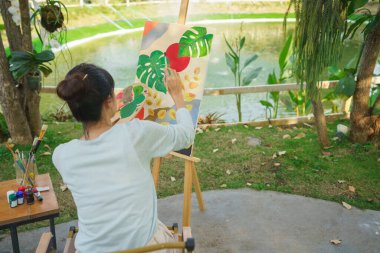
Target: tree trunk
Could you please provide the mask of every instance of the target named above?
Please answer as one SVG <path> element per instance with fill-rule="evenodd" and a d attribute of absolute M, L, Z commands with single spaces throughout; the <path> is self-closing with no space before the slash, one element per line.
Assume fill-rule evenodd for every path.
<path fill-rule="evenodd" d="M 379 115 L 371 115 L 372 110 L 369 106 L 369 99 L 371 82 L 372 82 L 373 73 L 380 50 L 380 21 L 378 21 L 374 28 L 368 34 L 364 42 L 364 46 L 359 65 L 358 70 L 356 86 L 353 98 L 353 105 L 350 120 L 351 127 L 350 136 L 353 142 L 363 143 L 371 139 L 378 139 L 380 136 L 380 119 Z M 380 8 L 377 14 L 380 15 Z"/>
<path fill-rule="evenodd" d="M 32 142 L 32 137 L 30 129 L 27 123 L 27 119 L 19 101 L 19 93 L 15 87 L 12 76 L 8 70 L 9 68 L 8 62 L 5 55 L 4 47 L 2 41 L 1 34 L 0 37 L 0 84 L 2 84 L 0 87 L 0 105 L 3 111 L 3 114 L 7 123 L 9 132 L 12 138 L 13 142 L 18 143 L 26 144 Z"/>
<path fill-rule="evenodd" d="M 329 145 L 329 141 L 327 133 L 326 117 L 325 117 L 323 105 L 319 95 L 315 98 L 311 98 L 311 100 L 313 108 L 313 112 L 315 120 L 315 124 L 317 129 L 318 136 L 318 140 L 322 148 L 328 147 Z"/>
<path fill-rule="evenodd" d="M 29 89 L 26 78 L 23 78 L 21 85 L 16 88 L 8 66 L 8 62 L 4 50 L 4 46 L 1 40 L 0 51 L 1 49 L 0 58 L 1 65 L 0 82 L 0 106 L 2 107 L 7 124 L 13 141 L 17 143 L 31 143 L 32 137 L 38 135 L 41 127 L 41 116 L 39 111 L 40 97 L 38 93 Z M 0 10 L 4 23 L 9 44 L 11 51 L 19 50 L 26 51 L 32 51 L 32 43 L 29 10 L 29 0 L 19 0 L 20 6 L 21 22 L 21 26 L 17 26 L 12 19 L 12 15 L 7 11 L 11 4 L 10 1 L 6 1 L 0 0 Z"/>

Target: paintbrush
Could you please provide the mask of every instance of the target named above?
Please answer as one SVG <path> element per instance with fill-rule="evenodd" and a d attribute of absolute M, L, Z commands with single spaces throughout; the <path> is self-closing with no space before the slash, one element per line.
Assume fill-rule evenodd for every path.
<path fill-rule="evenodd" d="M 12 155 L 14 160 L 18 166 L 23 172 L 25 175 L 26 171 L 26 170 L 21 161 L 17 156 L 15 152 L 13 150 L 9 144 L 10 143 L 6 143 L 6 147 L 8 148 Z M 28 176 L 28 179 L 29 183 L 33 184 L 30 178 Z"/>
<path fill-rule="evenodd" d="M 37 150 L 45 134 L 48 127 L 48 125 L 43 125 L 40 132 L 38 139 L 35 143 L 33 142 L 31 153 L 36 153 Z"/>
<path fill-rule="evenodd" d="M 26 171 L 24 177 L 24 181 L 26 176 L 27 178 L 29 171 L 29 167 L 33 159 L 34 155 L 36 152 L 40 144 L 41 143 L 44 136 L 48 127 L 49 126 L 44 124 L 41 129 L 39 135 L 39 137 L 34 138 L 32 145 L 31 151 L 30 151 L 28 160 L 26 166 Z"/>

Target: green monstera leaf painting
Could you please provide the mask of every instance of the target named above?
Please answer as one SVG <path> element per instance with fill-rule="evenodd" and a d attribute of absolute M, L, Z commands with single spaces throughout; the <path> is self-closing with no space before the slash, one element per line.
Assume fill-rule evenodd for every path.
<path fill-rule="evenodd" d="M 204 27 L 199 27 L 195 26 L 185 32 L 182 36 L 179 42 L 180 46 L 179 52 L 179 56 L 186 56 L 194 58 L 198 57 L 202 57 L 207 55 L 210 53 L 212 40 L 213 38 L 213 34 L 207 34 L 207 29 Z"/>
<path fill-rule="evenodd" d="M 168 58 L 165 56 L 164 52 L 158 50 L 154 50 L 150 55 L 151 56 L 145 55 L 140 55 L 139 58 L 137 70 L 136 74 L 140 81 L 145 84 L 149 87 L 166 94 L 167 90 L 163 81 L 164 73 L 164 68 L 168 67 L 169 62 Z"/>

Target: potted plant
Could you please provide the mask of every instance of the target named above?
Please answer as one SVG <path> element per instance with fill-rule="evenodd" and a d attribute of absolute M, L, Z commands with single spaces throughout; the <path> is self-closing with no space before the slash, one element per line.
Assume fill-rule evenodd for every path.
<path fill-rule="evenodd" d="M 9 62 L 10 64 L 10 70 L 15 80 L 18 80 L 26 76 L 28 85 L 31 90 L 39 90 L 41 83 L 41 71 L 45 77 L 52 73 L 52 69 L 45 63 L 52 61 L 55 57 L 54 53 L 50 50 L 45 50 L 39 53 L 23 51 L 12 51 Z"/>
<path fill-rule="evenodd" d="M 46 0 L 46 3 L 38 7 L 37 9 L 33 10 L 33 14 L 32 14 L 31 18 L 34 22 L 34 25 L 37 33 L 42 42 L 41 33 L 39 28 L 37 24 L 37 16 L 41 16 L 40 17 L 41 26 L 47 31 L 51 34 L 55 32 L 65 28 L 64 22 L 65 20 L 64 15 L 68 20 L 68 12 L 66 7 L 61 1 L 55 0 Z"/>

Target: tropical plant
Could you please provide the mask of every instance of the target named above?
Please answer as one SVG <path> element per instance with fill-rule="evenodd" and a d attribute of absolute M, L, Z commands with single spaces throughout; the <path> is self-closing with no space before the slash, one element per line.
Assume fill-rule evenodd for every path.
<path fill-rule="evenodd" d="M 335 0 L 316 1 L 304 0 L 291 0 L 289 7 L 294 6 L 295 16 L 296 16 L 295 37 L 293 49 L 294 53 L 294 74 L 302 88 L 305 81 L 306 85 L 306 92 L 312 103 L 314 116 L 320 144 L 323 148 L 329 146 L 326 123 L 319 84 L 322 74 L 326 67 L 335 63 L 340 59 L 342 46 L 342 41 L 341 37 L 345 30 L 346 11 L 347 7 L 347 1 Z"/>
<path fill-rule="evenodd" d="M 138 65 L 136 73 L 137 77 L 139 78 L 141 82 L 148 85 L 148 87 L 156 89 L 158 91 L 166 93 L 167 91 L 163 80 L 164 74 L 164 69 L 169 65 L 169 61 L 165 54 L 159 50 L 155 50 L 149 55 L 151 56 L 145 55 L 140 55 L 139 58 Z"/>
<path fill-rule="evenodd" d="M 280 53 L 279 60 L 278 60 L 280 72 L 278 78 L 274 69 L 272 73 L 268 74 L 267 80 L 267 84 L 271 85 L 283 83 L 292 76 L 290 68 L 291 64 L 290 58 L 292 54 L 291 46 L 292 42 L 292 34 L 289 34 L 286 40 Z M 266 109 L 266 118 L 267 116 L 267 110 L 273 110 L 273 118 L 277 118 L 279 104 L 280 98 L 280 91 L 272 91 L 267 94 L 266 100 L 260 100 L 260 102 Z M 273 101 L 269 103 L 269 97 Z M 270 114 L 271 116 L 271 111 Z"/>
<path fill-rule="evenodd" d="M 225 123 L 225 119 L 224 121 L 222 118 L 224 115 L 224 113 L 220 113 L 214 112 L 213 113 L 209 113 L 204 116 L 199 116 L 198 119 L 198 123 L 199 125 L 204 124 L 212 124 L 221 123 Z"/>
<path fill-rule="evenodd" d="M 52 69 L 48 65 L 44 64 L 53 61 L 55 57 L 54 53 L 50 50 L 45 50 L 39 53 L 23 51 L 12 51 L 11 53 L 9 62 L 10 66 L 9 68 L 15 80 L 18 80 L 27 75 L 27 82 L 29 86 L 33 90 L 38 90 L 40 86 L 41 78 L 41 71 L 45 77 L 52 73 Z"/>
<path fill-rule="evenodd" d="M 146 97 L 144 94 L 144 87 L 140 85 L 136 85 L 132 87 L 132 89 L 131 93 L 133 94 L 133 100 L 128 103 L 123 107 L 120 110 L 120 114 L 121 118 L 125 118 L 129 117 L 135 113 L 139 105 L 144 101 Z"/>
<path fill-rule="evenodd" d="M 204 27 L 192 27 L 191 29 L 186 31 L 182 36 L 179 42 L 180 46 L 179 51 L 179 56 L 198 57 L 202 57 L 207 55 L 210 53 L 213 36 L 212 34 L 207 34 L 207 29 Z"/>
<path fill-rule="evenodd" d="M 241 36 L 242 30 L 242 25 L 241 27 L 241 31 L 239 35 L 230 42 L 229 43 L 227 39 L 224 35 L 225 42 L 228 48 L 228 52 L 225 53 L 225 58 L 227 64 L 234 76 L 234 83 L 236 87 L 246 86 L 250 85 L 253 80 L 257 77 L 262 69 L 261 67 L 256 68 L 252 69 L 247 67 L 250 67 L 254 61 L 258 58 L 257 54 L 252 55 L 246 59 L 243 65 L 241 58 L 241 52 L 244 47 L 245 43 L 245 36 Z M 242 120 L 241 105 L 241 93 L 235 94 L 237 110 L 238 112 L 238 121 L 241 122 Z"/>
<path fill-rule="evenodd" d="M 68 11 L 64 3 L 58 0 L 46 0 L 46 2 L 40 6 L 35 2 L 35 9 L 31 8 L 33 12 L 31 16 L 31 20 L 33 21 L 34 27 L 39 38 L 44 45 L 45 43 L 45 36 L 46 38 L 45 29 L 48 33 L 48 40 L 55 48 L 54 44 L 59 43 L 66 36 L 62 36 L 62 33 L 66 33 L 65 20 L 66 16 L 66 23 L 68 20 Z M 57 33 L 58 31 L 58 37 L 56 33 Z"/>

